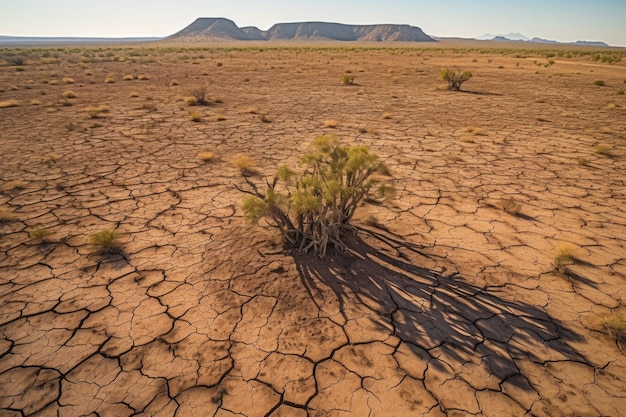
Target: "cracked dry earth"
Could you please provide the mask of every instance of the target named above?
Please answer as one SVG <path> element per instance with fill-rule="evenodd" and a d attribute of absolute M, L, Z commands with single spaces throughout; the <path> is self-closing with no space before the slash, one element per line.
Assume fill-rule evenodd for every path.
<path fill-rule="evenodd" d="M 153 48 L 126 62 L 92 62 L 80 65 L 81 52 L 62 55 L 56 63 L 26 65 L 24 72 L 0 66 L 0 101 L 16 99 L 19 106 L 0 109 L 3 152 L 0 237 L 0 416 L 420 416 L 621 416 L 626 414 L 626 359 L 623 345 L 604 331 L 603 320 L 625 316 L 626 216 L 623 211 L 626 183 L 626 100 L 615 92 L 624 86 L 624 64 L 604 65 L 583 59 L 558 59 L 553 67 L 537 69 L 532 57 L 430 50 L 293 49 L 192 50 L 181 53 Z M 320 260 L 283 251 L 272 228 L 246 225 L 240 207 L 242 181 L 231 160 L 243 153 L 258 160 L 259 182 L 283 162 L 294 166 L 310 141 L 322 133 L 338 134 L 346 144 L 366 144 L 390 165 L 397 194 L 391 202 L 362 205 L 355 221 L 358 231 L 350 240 L 350 252 Z M 447 92 L 436 78 L 441 67 L 455 65 L 473 70 L 474 76 L 460 93 Z M 124 251 L 102 256 L 88 242 L 89 233 L 106 229 L 119 230 Z M 180 100 L 190 88 L 207 83 L 217 104 L 190 108 Z M 573 259 L 559 271 L 554 267 L 555 248 L 565 241 L 576 247 Z M 111 112 L 90 119 L 85 106 L 108 104 Z M 51 232 L 44 243 L 28 234 L 38 228 Z M 342 86 L 341 76 L 351 70 L 358 85 Z M 196 158 L 203 150 L 215 153 L 211 162 Z M 61 94 L 70 88 L 77 96 L 63 101 Z M 512 198 L 518 212 L 501 208 Z M 190 112 L 199 112 L 200 122 L 190 121 Z M 103 82 L 112 73 L 116 83 Z"/>

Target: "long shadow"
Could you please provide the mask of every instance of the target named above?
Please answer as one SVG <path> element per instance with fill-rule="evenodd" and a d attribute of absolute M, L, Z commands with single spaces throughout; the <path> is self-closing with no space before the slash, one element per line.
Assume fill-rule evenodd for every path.
<path fill-rule="evenodd" d="M 401 241 L 386 233 L 361 229 L 349 241 L 349 252 L 340 255 L 328 256 L 322 260 L 312 257 L 294 256 L 302 282 L 312 299 L 321 309 L 328 301 L 328 294 L 334 295 L 334 301 L 346 320 L 355 319 L 354 314 L 364 314 L 375 318 L 379 329 L 385 329 L 405 342 L 438 356 L 444 355 L 455 369 L 470 360 L 480 363 L 502 381 L 521 373 L 514 360 L 529 359 L 537 363 L 545 363 L 549 357 L 567 357 L 573 360 L 586 362 L 584 357 L 566 343 L 582 339 L 553 319 L 541 308 L 527 303 L 499 297 L 495 291 L 487 290 L 470 285 L 459 275 L 443 275 L 417 265 L 419 259 L 425 259 L 418 246 Z M 522 377 L 508 380 L 522 389 L 530 389 Z"/>

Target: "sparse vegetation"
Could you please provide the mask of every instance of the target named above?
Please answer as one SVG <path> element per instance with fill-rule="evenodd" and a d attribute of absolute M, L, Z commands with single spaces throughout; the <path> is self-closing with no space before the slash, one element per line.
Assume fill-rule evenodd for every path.
<path fill-rule="evenodd" d="M 129 81 L 134 80 L 134 77 L 132 75 L 128 74 L 126 75 L 121 79 L 124 81 Z"/>
<path fill-rule="evenodd" d="M 612 148 L 609 146 L 604 144 L 600 144 L 595 147 L 594 152 L 600 155 L 609 156 L 613 155 L 612 154 Z"/>
<path fill-rule="evenodd" d="M 11 191 L 22 190 L 26 188 L 26 184 L 24 181 L 20 180 L 12 180 L 5 183 L 4 183 L 2 187 L 2 191 L 6 192 Z"/>
<path fill-rule="evenodd" d="M 194 122 L 198 122 L 202 121 L 202 117 L 201 117 L 200 113 L 196 112 L 192 112 L 190 115 L 190 120 Z"/>
<path fill-rule="evenodd" d="M 76 98 L 76 94 L 71 90 L 66 90 L 68 91 L 63 92 L 63 97 L 67 99 L 72 98 Z"/>
<path fill-rule="evenodd" d="M 346 75 L 343 76 L 343 84 L 346 85 L 353 85 L 354 83 L 355 76 L 346 74 Z"/>
<path fill-rule="evenodd" d="M 117 252 L 121 250 L 121 244 L 119 241 L 119 233 L 115 230 L 106 229 L 90 234 L 89 239 L 89 243 L 97 247 L 99 252 L 102 254 L 108 254 Z"/>
<path fill-rule="evenodd" d="M 107 83 L 115 83 L 116 81 L 113 74 L 108 74 L 104 82 Z"/>
<path fill-rule="evenodd" d="M 506 212 L 512 215 L 517 216 L 521 214 L 521 204 L 517 202 L 514 198 L 515 197 L 509 197 L 508 199 L 504 200 L 501 201 L 501 208 Z"/>
<path fill-rule="evenodd" d="M 329 120 L 325 120 L 323 123 L 325 127 L 331 128 L 335 128 L 338 126 L 338 122 L 336 120 L 330 119 Z"/>
<path fill-rule="evenodd" d="M 48 242 L 51 235 L 50 231 L 46 229 L 36 229 L 29 232 L 29 237 L 34 240 L 36 240 L 42 243 L 44 243 Z"/>
<path fill-rule="evenodd" d="M 212 152 L 204 151 L 206 152 L 201 152 L 197 154 L 197 158 L 202 161 L 205 162 L 211 161 L 214 157 L 214 155 Z"/>
<path fill-rule="evenodd" d="M 72 78 L 66 77 L 61 80 L 66 84 L 74 84 L 75 82 L 76 81 Z"/>
<path fill-rule="evenodd" d="M 16 217 L 14 213 L 10 210 L 6 208 L 2 207 L 0 207 L 0 223 L 4 223 L 14 221 L 16 220 Z"/>
<path fill-rule="evenodd" d="M 594 85 L 599 86 L 604 86 L 606 85 L 604 81 L 602 80 L 596 80 L 595 82 L 594 80 Z"/>
<path fill-rule="evenodd" d="M 555 255 L 553 265 L 559 272 L 564 273 L 569 265 L 573 265 L 577 257 L 579 252 L 579 248 L 571 243 L 561 243 L 556 246 L 554 251 Z"/>
<path fill-rule="evenodd" d="M 612 337 L 618 341 L 622 342 L 626 342 L 626 319 L 619 317 L 613 317 L 602 322 L 603 326 L 608 333 Z"/>
<path fill-rule="evenodd" d="M 382 119 L 392 119 L 393 115 L 391 113 L 385 112 L 382 115 Z"/>
<path fill-rule="evenodd" d="M 208 96 L 208 86 L 198 86 L 188 91 L 188 94 L 196 100 L 194 104 L 201 105 L 208 105 L 210 104 Z M 190 106 L 192 104 L 186 103 Z"/>
<path fill-rule="evenodd" d="M 97 106 L 89 106 L 85 108 L 85 111 L 89 114 L 91 118 L 96 118 L 100 117 L 104 114 L 110 112 L 110 107 L 106 105 L 101 105 Z"/>
<path fill-rule="evenodd" d="M 0 101 L 0 108 L 5 108 L 14 107 L 18 106 L 18 101 L 13 99 L 11 100 Z"/>
<path fill-rule="evenodd" d="M 340 251 L 347 249 L 344 241 L 345 233 L 353 229 L 350 223 L 357 208 L 365 197 L 374 197 L 369 194 L 377 183 L 375 175 L 388 173 L 386 166 L 364 146 L 342 146 L 337 136 L 320 136 L 311 144 L 310 151 L 302 156 L 301 163 L 306 166 L 304 172 L 298 173 L 286 166 L 279 167 L 272 181 L 267 181 L 267 188 L 263 191 L 247 177 L 248 190 L 240 190 L 250 194 L 243 200 L 243 208 L 245 216 L 248 220 L 255 223 L 265 218 L 269 224 L 279 229 L 286 244 L 296 248 L 302 253 L 312 251 L 321 257 L 326 256 L 328 244 Z M 393 187 L 380 187 L 376 189 L 381 197 L 387 196 L 393 191 Z"/>
<path fill-rule="evenodd" d="M 589 160 L 583 157 L 579 157 L 577 160 L 578 164 L 583 166 L 587 166 L 589 164 Z"/>
<path fill-rule="evenodd" d="M 255 169 L 257 165 L 255 161 L 250 157 L 246 155 L 238 155 L 233 161 L 233 166 L 245 177 L 255 174 Z"/>
<path fill-rule="evenodd" d="M 445 68 L 441 70 L 440 75 L 440 79 L 447 82 L 449 90 L 460 91 L 462 84 L 472 78 L 473 75 L 472 72 L 466 70 L 462 72 L 458 68 L 457 70 L 453 70 Z"/>

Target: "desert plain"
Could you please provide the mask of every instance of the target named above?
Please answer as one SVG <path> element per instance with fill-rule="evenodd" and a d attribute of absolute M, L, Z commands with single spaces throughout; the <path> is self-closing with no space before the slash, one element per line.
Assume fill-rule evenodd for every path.
<path fill-rule="evenodd" d="M 626 256 L 626 66 L 624 49 L 439 43 L 430 45 L 314 45 L 186 47 L 145 45 L 4 49 L 1 54 L 24 55 L 25 63 L 0 65 L 0 416 L 622 416 L 626 414 L 625 298 Z M 278 232 L 264 221 L 255 226 L 245 221 L 241 206 L 245 182 L 233 161 L 242 154 L 257 162 L 253 179 L 261 185 L 282 163 L 298 169 L 299 159 L 314 138 L 325 134 L 337 135 L 345 145 L 365 145 L 389 166 L 396 195 L 383 201 L 368 200 L 357 210 L 347 251 L 318 258 L 283 247 Z M 438 79 L 441 68 L 457 68 L 474 73 L 458 93 Z M 104 254 L 90 239 L 91 233 L 115 229 L 121 248 Z M 189 93 L 205 88 L 209 105 L 190 105 Z M 354 76 L 354 84 L 343 84 L 344 75 Z"/>

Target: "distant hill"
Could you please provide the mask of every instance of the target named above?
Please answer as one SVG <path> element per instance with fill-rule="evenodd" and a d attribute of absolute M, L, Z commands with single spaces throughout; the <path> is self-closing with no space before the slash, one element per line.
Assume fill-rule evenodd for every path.
<path fill-rule="evenodd" d="M 187 42 L 214 40 L 218 41 L 239 40 L 255 40 L 259 41 L 286 40 L 317 40 L 385 42 L 389 41 L 406 42 L 437 42 L 425 33 L 418 27 L 407 25 L 386 24 L 372 25 L 352 25 L 324 22 L 310 22 L 280 23 L 273 25 L 268 31 L 263 31 L 253 26 L 240 28 L 231 20 L 223 18 L 198 18 L 190 25 L 165 39 Z"/>
<path fill-rule="evenodd" d="M 496 35 L 488 34 L 475 38 L 478 40 L 487 40 L 501 42 L 507 42 L 516 41 L 534 43 L 566 45 L 593 46 L 597 46 L 604 47 L 609 45 L 604 42 L 598 41 L 587 41 L 565 42 L 561 42 L 537 37 L 529 38 L 522 34 L 518 33 L 512 33 L 504 35 Z"/>

